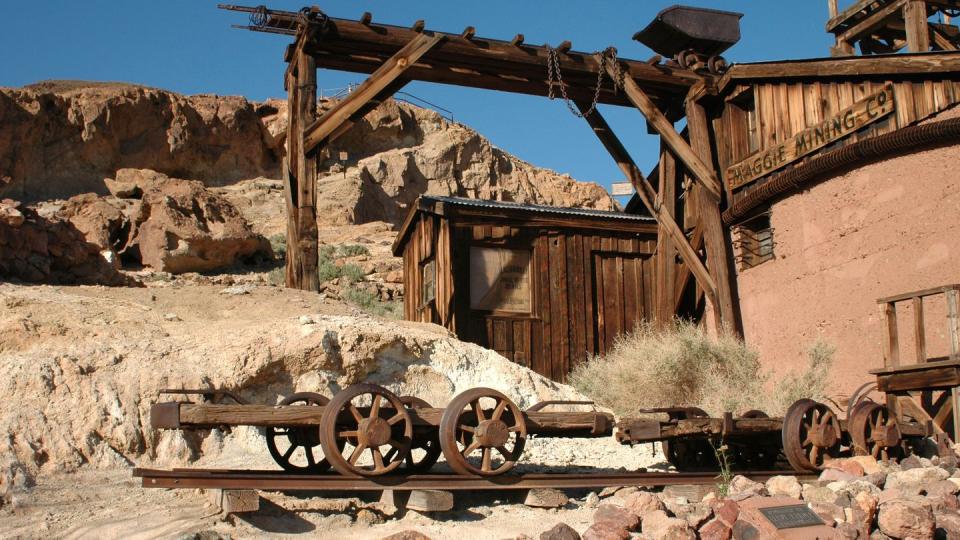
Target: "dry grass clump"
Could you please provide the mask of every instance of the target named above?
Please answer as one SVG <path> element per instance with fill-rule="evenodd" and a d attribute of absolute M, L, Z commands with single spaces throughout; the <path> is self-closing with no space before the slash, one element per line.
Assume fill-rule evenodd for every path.
<path fill-rule="evenodd" d="M 704 330 L 690 322 L 678 321 L 668 329 L 659 330 L 648 324 L 640 326 L 632 333 L 621 337 L 608 355 L 595 357 L 577 367 L 571 375 L 571 382 L 579 390 L 620 415 L 635 415 L 638 409 L 671 406 L 698 406 L 717 416 L 725 411 L 743 412 L 749 409 L 760 409 L 772 415 L 781 415 L 794 400 L 806 397 L 821 399 L 825 390 L 827 373 L 832 359 L 833 349 L 819 340 L 809 351 L 810 366 L 781 379 L 771 386 L 767 385 L 771 375 L 761 369 L 757 353 L 737 338 L 729 335 L 712 337 Z"/>

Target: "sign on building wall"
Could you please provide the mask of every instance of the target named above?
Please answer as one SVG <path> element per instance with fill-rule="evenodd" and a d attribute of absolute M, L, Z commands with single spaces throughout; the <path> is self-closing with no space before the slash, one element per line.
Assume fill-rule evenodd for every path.
<path fill-rule="evenodd" d="M 486 311 L 503 311 L 523 313 L 531 313 L 530 256 L 529 251 L 496 248 L 470 247 L 470 309 Z"/>
<path fill-rule="evenodd" d="M 844 138 L 866 126 L 887 116 L 895 109 L 893 86 L 888 84 L 883 90 L 868 96 L 836 114 L 827 118 L 823 122 L 793 135 L 774 147 L 761 150 L 742 161 L 733 165 L 727 169 L 725 179 L 730 189 L 737 189 L 804 157 L 832 143 Z"/>

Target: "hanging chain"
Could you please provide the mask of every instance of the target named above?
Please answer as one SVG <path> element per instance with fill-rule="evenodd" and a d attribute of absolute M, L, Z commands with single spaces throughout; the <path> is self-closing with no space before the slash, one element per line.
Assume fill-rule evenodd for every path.
<path fill-rule="evenodd" d="M 584 118 L 592 113 L 598 105 L 607 63 L 610 62 L 613 72 L 612 83 L 615 93 L 622 85 L 622 76 L 621 67 L 617 59 L 617 52 L 614 47 L 610 47 L 600 53 L 594 53 L 600 55 L 600 62 L 594 94 L 590 107 L 586 111 L 581 113 L 568 96 L 562 77 L 558 51 L 547 45 L 548 59 L 548 98 L 553 101 L 556 97 L 555 92 L 555 86 L 559 86 L 561 95 L 571 113 L 579 118 Z"/>

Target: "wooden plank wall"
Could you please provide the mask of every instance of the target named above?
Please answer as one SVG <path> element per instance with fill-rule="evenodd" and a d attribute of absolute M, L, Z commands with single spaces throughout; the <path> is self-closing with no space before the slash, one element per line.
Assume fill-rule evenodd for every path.
<path fill-rule="evenodd" d="M 469 329 L 458 333 L 461 338 L 490 348 L 510 359 L 554 380 L 565 381 L 570 370 L 579 362 L 609 346 L 617 334 L 628 331 L 654 310 L 654 271 L 653 256 L 656 242 L 654 232 L 642 235 L 579 230 L 534 230 L 535 236 L 526 240 L 526 246 L 532 250 L 531 267 L 534 311 L 529 315 L 495 314 L 461 311 L 469 322 Z M 510 234 L 489 226 L 472 226 L 453 237 L 478 241 L 496 240 Z M 465 292 L 456 301 L 461 304 L 469 303 Z M 455 273 L 462 273 L 465 265 L 462 261 Z M 508 247 L 519 248 L 517 242 Z"/>
<path fill-rule="evenodd" d="M 790 138 L 797 133 L 852 105 L 866 96 L 878 92 L 887 84 L 893 84 L 896 107 L 894 114 L 785 168 L 775 171 L 774 175 L 804 163 L 824 152 L 867 138 L 878 136 L 919 122 L 955 105 L 960 102 L 960 76 L 950 74 L 943 78 L 927 80 L 889 80 L 879 79 L 854 81 L 844 80 L 785 83 L 759 83 L 751 85 L 738 85 L 731 90 L 729 96 L 738 96 L 752 89 L 756 114 L 756 126 L 760 149 L 772 147 Z M 718 150 L 721 169 L 725 170 L 730 164 L 739 162 L 751 154 L 746 116 L 741 109 L 726 102 L 719 123 L 715 123 L 715 129 L 727 136 L 719 138 Z M 737 190 L 735 196 L 741 196 L 762 185 L 769 176 Z"/>
<path fill-rule="evenodd" d="M 450 228 L 448 220 L 434 215 L 421 213 L 417 218 L 417 224 L 403 251 L 404 293 L 404 318 L 411 321 L 444 324 L 453 329 L 455 318 L 452 311 L 454 287 L 450 261 L 451 257 Z M 435 283 L 436 299 L 431 305 L 421 305 L 423 282 L 420 264 L 435 256 L 437 272 Z"/>

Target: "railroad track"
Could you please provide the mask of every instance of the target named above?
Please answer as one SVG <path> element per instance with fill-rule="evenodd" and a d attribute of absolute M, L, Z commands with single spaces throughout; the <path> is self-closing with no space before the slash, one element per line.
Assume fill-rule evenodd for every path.
<path fill-rule="evenodd" d="M 375 477 L 348 476 L 337 474 L 292 474 L 274 470 L 180 469 L 163 470 L 135 468 L 132 476 L 141 478 L 143 488 L 179 488 L 228 489 L 336 491 L 427 490 L 521 490 L 539 488 L 569 489 L 626 486 L 640 486 L 653 487 L 692 484 L 707 485 L 717 483 L 719 477 L 716 472 L 701 473 L 683 472 L 678 473 L 662 472 L 589 473 L 567 474 L 560 473 L 508 474 L 487 477 L 446 474 L 390 475 Z M 794 475 L 801 481 L 814 481 L 818 475 L 782 471 L 742 472 L 745 477 L 762 482 L 775 475 Z"/>

